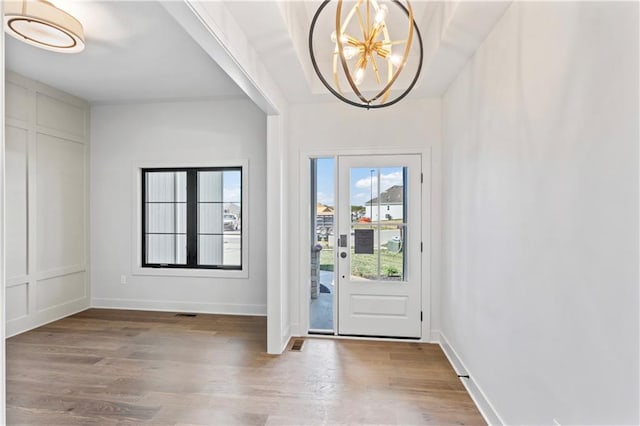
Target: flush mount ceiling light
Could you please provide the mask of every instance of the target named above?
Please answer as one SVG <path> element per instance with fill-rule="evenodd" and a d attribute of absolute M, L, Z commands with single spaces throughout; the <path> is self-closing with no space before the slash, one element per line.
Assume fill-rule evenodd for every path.
<path fill-rule="evenodd" d="M 318 8 L 312 20 L 309 36 L 309 49 L 314 70 L 325 87 L 339 99 L 351 105 L 366 108 L 380 108 L 392 105 L 404 98 L 416 84 L 422 67 L 423 49 L 420 32 L 414 20 L 413 9 L 408 1 L 390 0 L 373 0 L 339 1 L 325 0 Z M 330 3 L 335 4 L 335 13 L 327 12 L 322 14 Z M 326 33 L 317 35 L 319 24 L 325 29 Z M 399 95 L 391 96 L 392 89 Z M 331 74 L 331 78 L 324 77 Z"/>
<path fill-rule="evenodd" d="M 85 45 L 83 28 L 80 22 L 69 14 L 45 0 L 32 0 L 12 1 L 4 1 L 4 19 L 6 32 L 12 36 L 29 44 L 45 49 L 58 52 L 73 53 L 82 51 Z"/>

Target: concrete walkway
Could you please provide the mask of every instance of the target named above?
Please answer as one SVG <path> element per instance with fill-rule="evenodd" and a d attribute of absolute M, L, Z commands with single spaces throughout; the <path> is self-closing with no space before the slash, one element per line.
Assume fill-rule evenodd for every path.
<path fill-rule="evenodd" d="M 334 273 L 329 271 L 320 271 L 320 283 L 324 285 L 331 293 L 320 293 L 317 299 L 310 299 L 310 329 L 315 330 L 334 330 L 333 320 Z"/>

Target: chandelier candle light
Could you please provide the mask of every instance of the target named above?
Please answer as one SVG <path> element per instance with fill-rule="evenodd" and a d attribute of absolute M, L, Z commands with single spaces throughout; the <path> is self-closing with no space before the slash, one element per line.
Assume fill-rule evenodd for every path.
<path fill-rule="evenodd" d="M 17 39 L 34 46 L 53 51 L 67 53 L 74 53 L 82 51 L 85 45 L 83 28 L 81 23 L 71 15 L 45 0 L 6 0 L 4 4 L 4 19 L 6 32 Z"/>
<path fill-rule="evenodd" d="M 423 55 L 422 39 L 418 28 L 414 20 L 413 10 L 408 0 L 403 3 L 399 0 L 356 0 L 350 9 L 343 7 L 343 0 L 338 0 L 336 6 L 334 31 L 327 35 L 331 40 L 333 48 L 331 64 L 332 85 L 324 76 L 317 58 L 314 43 L 314 36 L 321 14 L 331 0 L 324 0 L 316 12 L 311 23 L 309 38 L 309 49 L 314 70 L 323 84 L 334 95 L 348 104 L 369 109 L 390 106 L 404 98 L 416 84 L 421 70 Z M 391 92 L 399 77 L 407 65 L 412 49 L 416 44 L 419 54 L 415 66 L 415 72 L 406 89 L 395 97 L 391 97 Z M 407 20 L 406 31 L 402 39 L 391 39 L 390 6 L 400 12 L 395 17 L 393 30 L 395 35 L 401 33 L 402 25 L 397 22 L 400 16 Z M 348 10 L 343 20 L 343 12 L 346 8 Z M 366 92 L 374 93 L 367 98 Z M 330 70 L 325 65 L 325 72 Z M 341 87 L 347 87 L 348 92 Z"/>

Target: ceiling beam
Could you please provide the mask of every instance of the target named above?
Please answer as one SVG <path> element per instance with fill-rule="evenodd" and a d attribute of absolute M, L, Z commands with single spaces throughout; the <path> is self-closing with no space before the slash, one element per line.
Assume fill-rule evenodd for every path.
<path fill-rule="evenodd" d="M 242 30 L 226 7 L 223 2 L 211 2 L 192 0 L 187 0 L 182 2 L 170 1 L 165 1 L 161 3 L 168 12 L 203 49 L 229 76 L 247 95 L 258 106 L 268 115 L 280 114 L 287 106 L 287 102 L 264 65 L 244 34 Z"/>

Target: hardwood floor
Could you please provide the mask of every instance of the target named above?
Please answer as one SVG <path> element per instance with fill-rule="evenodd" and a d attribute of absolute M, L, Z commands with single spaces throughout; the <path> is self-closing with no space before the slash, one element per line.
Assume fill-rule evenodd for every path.
<path fill-rule="evenodd" d="M 438 346 L 429 344 L 318 339 L 306 338 L 301 352 L 287 351 L 279 357 L 266 354 L 266 319 L 261 317 L 206 315 L 182 317 L 169 313 L 92 309 L 7 340 L 7 419 L 9 424 L 82 425 L 227 425 L 404 424 L 484 424 L 483 420 Z"/>

